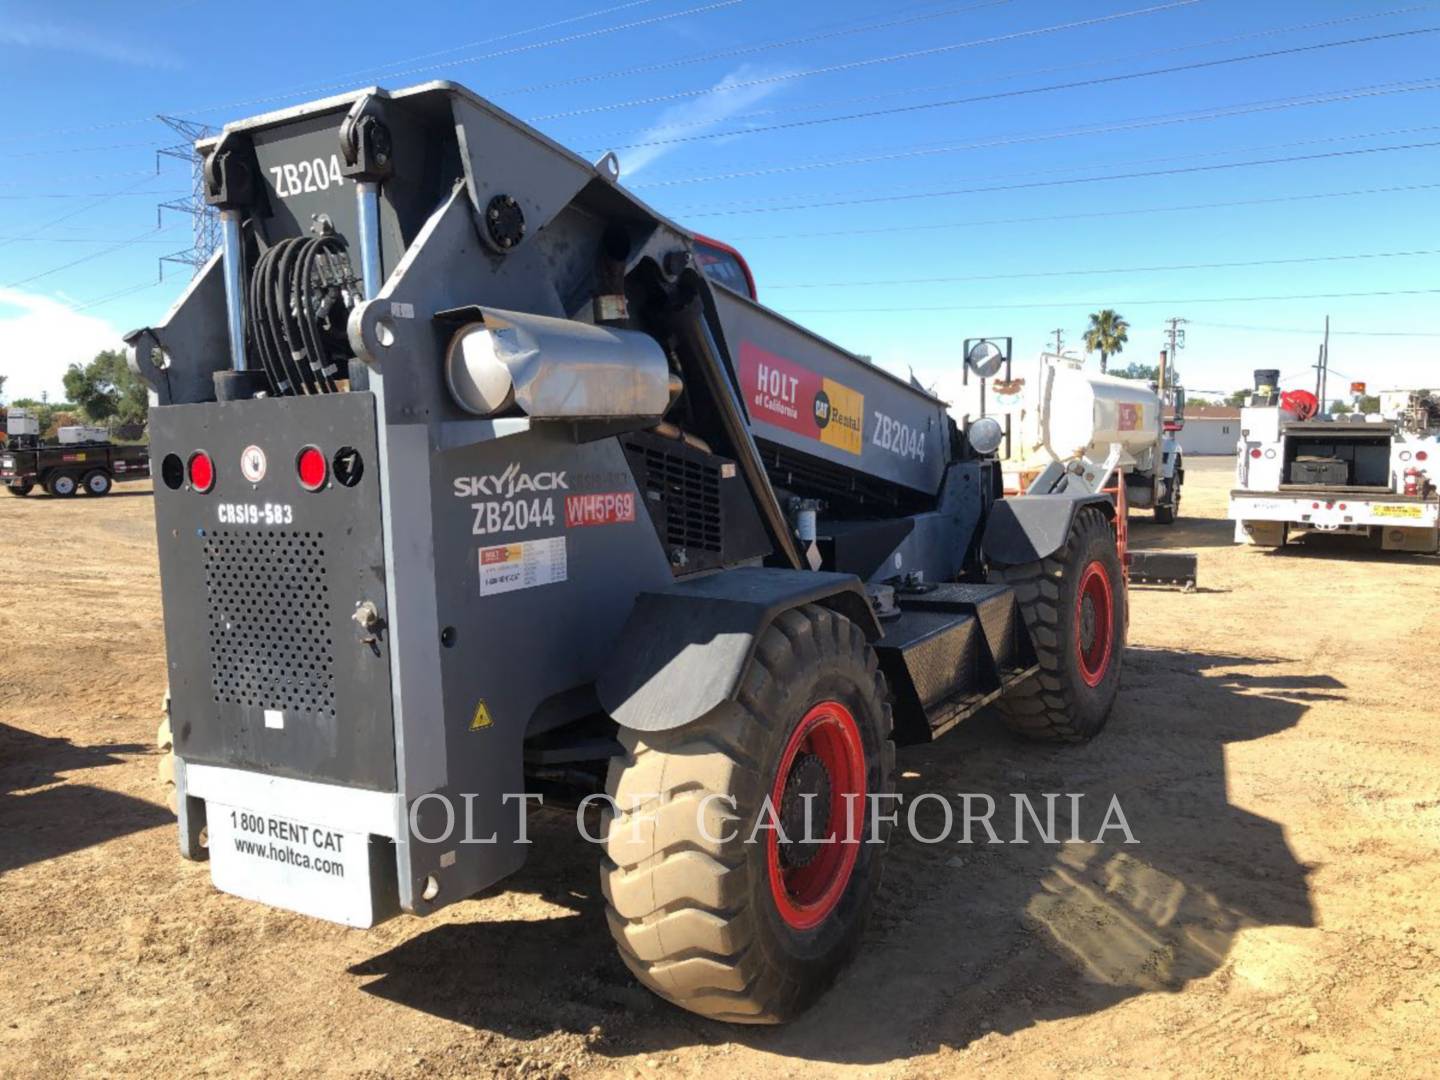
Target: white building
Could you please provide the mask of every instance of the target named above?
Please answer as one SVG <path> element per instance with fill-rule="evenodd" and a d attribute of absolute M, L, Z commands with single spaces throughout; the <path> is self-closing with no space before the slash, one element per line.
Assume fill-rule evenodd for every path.
<path fill-rule="evenodd" d="M 1183 454 L 1187 456 L 1196 455 L 1234 455 L 1240 436 L 1240 411 L 1238 407 L 1223 405 L 1187 405 L 1185 412 L 1185 425 L 1178 438 Z"/>

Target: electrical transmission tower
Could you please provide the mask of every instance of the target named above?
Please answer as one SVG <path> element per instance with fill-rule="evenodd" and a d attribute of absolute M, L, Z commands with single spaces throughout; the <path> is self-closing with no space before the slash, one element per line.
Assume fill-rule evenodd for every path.
<path fill-rule="evenodd" d="M 206 203 L 202 157 L 195 149 L 194 142 L 213 134 L 213 129 L 207 125 L 162 115 L 156 118 L 185 138 L 186 142 L 158 150 L 156 154 L 190 163 L 192 175 L 192 189 L 189 199 L 160 203 L 157 209 L 157 228 L 161 213 L 166 209 L 190 215 L 193 223 L 192 247 L 160 257 L 160 275 L 162 280 L 166 262 L 187 264 L 195 274 L 206 264 L 219 244 L 219 221 L 215 210 Z"/>

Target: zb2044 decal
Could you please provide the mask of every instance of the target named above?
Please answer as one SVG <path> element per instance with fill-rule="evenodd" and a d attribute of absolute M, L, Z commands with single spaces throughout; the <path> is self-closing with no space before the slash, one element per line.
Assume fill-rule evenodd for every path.
<path fill-rule="evenodd" d="M 275 191 L 280 198 L 325 190 L 345 184 L 337 154 L 332 154 L 328 160 L 320 157 L 268 167 Z"/>

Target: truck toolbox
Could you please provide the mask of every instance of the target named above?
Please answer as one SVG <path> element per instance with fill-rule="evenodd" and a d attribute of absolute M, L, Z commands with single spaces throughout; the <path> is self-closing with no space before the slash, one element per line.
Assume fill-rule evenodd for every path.
<path fill-rule="evenodd" d="M 1306 456 L 1296 458 L 1291 464 L 1290 469 L 1289 482 L 1298 485 L 1331 485 L 1342 486 L 1350 483 L 1350 463 L 1339 458 Z"/>

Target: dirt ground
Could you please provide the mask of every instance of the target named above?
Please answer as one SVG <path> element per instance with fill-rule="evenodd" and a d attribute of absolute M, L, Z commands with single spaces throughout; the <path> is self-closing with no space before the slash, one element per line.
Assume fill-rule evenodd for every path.
<path fill-rule="evenodd" d="M 157 799 L 153 737 L 165 676 L 150 495 L 127 485 L 109 499 L 0 498 L 0 1076 L 359 1074 L 369 1076 L 941 1076 L 979 1070 L 1021 1074 L 1434 1074 L 1440 1012 L 1440 666 L 1440 561 L 1323 543 L 1276 554 L 1234 547 L 1225 515 L 1229 460 L 1192 461 L 1183 520 L 1173 530 L 1137 523 L 1133 545 L 1191 547 L 1201 554 L 1199 592 L 1136 590 L 1123 688 L 1108 730 L 1091 745 L 1055 750 L 1016 743 L 986 714 L 932 746 L 901 752 L 904 792 L 1084 793 L 1086 839 L 1113 793 L 1139 842 L 1065 845 L 927 845 L 895 835 L 879 909 L 859 960 L 812 1013 L 785 1029 L 740 1029 L 702 1021 L 647 996 L 614 957 L 605 928 L 593 852 L 559 818 L 540 824 L 530 865 L 513 881 L 426 922 L 404 917 L 363 933 L 260 907 L 212 890 L 207 867 L 179 859 L 170 816 Z"/>

